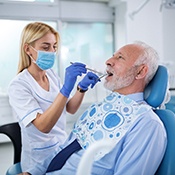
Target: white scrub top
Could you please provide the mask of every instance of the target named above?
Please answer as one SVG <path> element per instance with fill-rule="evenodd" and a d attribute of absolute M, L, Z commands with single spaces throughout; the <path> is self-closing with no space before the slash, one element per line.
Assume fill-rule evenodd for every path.
<path fill-rule="evenodd" d="M 53 102 L 55 98 L 59 92 L 61 87 L 60 78 L 51 69 L 46 71 L 47 76 L 50 84 L 49 91 L 44 90 L 35 80 L 28 71 L 29 70 L 25 69 L 14 78 L 11 82 L 8 89 L 9 101 L 16 115 L 18 120 L 21 127 L 22 135 L 22 148 L 21 163 L 23 172 L 29 172 L 33 175 L 42 175 L 45 171 L 52 158 L 57 154 L 59 147 L 58 145 L 63 144 L 67 137 L 65 130 L 66 124 L 66 111 L 65 108 L 61 116 L 55 125 L 49 133 L 44 133 L 40 131 L 31 123 L 36 117 L 37 113 L 43 113 Z"/>

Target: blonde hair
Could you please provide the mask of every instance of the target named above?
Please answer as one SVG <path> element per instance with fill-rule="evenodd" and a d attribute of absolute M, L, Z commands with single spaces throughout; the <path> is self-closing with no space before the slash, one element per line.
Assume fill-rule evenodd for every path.
<path fill-rule="evenodd" d="M 23 71 L 24 69 L 29 67 L 31 63 L 31 59 L 30 58 L 27 54 L 24 49 L 24 46 L 25 44 L 34 45 L 35 41 L 41 38 L 49 32 L 53 33 L 55 35 L 57 43 L 59 43 L 60 37 L 57 31 L 50 26 L 44 23 L 40 22 L 35 22 L 33 23 L 29 23 L 23 30 L 21 35 L 20 50 L 20 56 L 18 65 L 18 69 L 17 73 L 19 73 Z M 56 46 L 58 47 L 58 45 Z M 58 48 L 56 49 L 58 50 Z"/>

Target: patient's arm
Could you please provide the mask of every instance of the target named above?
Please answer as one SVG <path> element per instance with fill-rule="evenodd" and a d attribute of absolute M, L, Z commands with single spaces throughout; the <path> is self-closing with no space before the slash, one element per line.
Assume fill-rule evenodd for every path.
<path fill-rule="evenodd" d="M 154 174 L 158 167 L 161 161 L 164 154 L 164 152 L 166 148 L 166 134 L 165 134 L 161 124 L 159 124 L 157 120 L 153 120 L 150 122 L 146 123 L 146 125 L 140 125 L 140 123 L 137 123 L 136 125 L 127 136 L 125 141 L 123 145 L 123 149 L 120 154 L 117 160 L 114 170 L 114 175 L 135 174 L 143 174 L 145 175 L 150 174 Z M 146 120 L 146 115 L 145 118 Z"/>

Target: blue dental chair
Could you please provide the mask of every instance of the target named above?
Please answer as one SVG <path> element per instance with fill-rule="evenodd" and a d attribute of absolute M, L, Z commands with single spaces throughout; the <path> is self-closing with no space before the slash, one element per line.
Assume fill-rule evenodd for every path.
<path fill-rule="evenodd" d="M 175 175 L 175 115 L 172 111 L 165 109 L 160 109 L 160 107 L 165 97 L 167 88 L 168 80 L 168 75 L 167 70 L 164 66 L 160 65 L 159 66 L 159 67 L 156 73 L 156 74 L 150 83 L 149 83 L 144 92 L 144 97 L 148 104 L 150 104 L 154 109 L 155 113 L 159 116 L 165 127 L 167 133 L 167 137 L 168 141 L 166 150 L 163 158 L 155 174 L 156 175 Z M 99 151 L 102 149 L 107 149 L 108 153 L 114 147 L 112 146 L 104 140 L 105 141 L 100 141 L 87 149 L 82 158 L 78 167 L 77 174 L 75 175 L 90 175 L 92 164 L 94 160 L 94 155 Z"/>
<path fill-rule="evenodd" d="M 155 113 L 159 116 L 165 127 L 167 134 L 167 139 L 168 139 L 166 151 L 162 161 L 158 169 L 155 174 L 156 175 L 175 175 L 175 115 L 172 111 L 165 109 L 160 109 L 158 108 L 161 104 L 163 101 L 166 94 L 167 85 L 168 81 L 168 74 L 166 68 L 162 66 L 159 66 L 159 68 L 153 80 L 150 82 L 145 91 L 145 99 L 149 104 L 155 108 Z"/>

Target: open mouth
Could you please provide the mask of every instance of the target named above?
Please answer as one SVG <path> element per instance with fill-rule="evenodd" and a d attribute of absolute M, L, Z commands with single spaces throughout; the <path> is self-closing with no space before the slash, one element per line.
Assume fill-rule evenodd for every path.
<path fill-rule="evenodd" d="M 108 76 L 113 76 L 113 73 L 109 71 L 107 71 Z"/>

